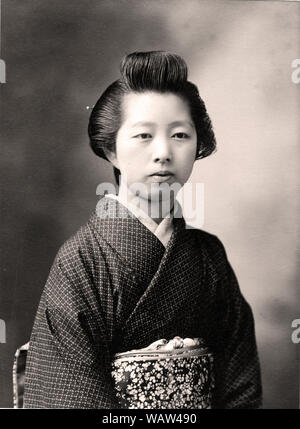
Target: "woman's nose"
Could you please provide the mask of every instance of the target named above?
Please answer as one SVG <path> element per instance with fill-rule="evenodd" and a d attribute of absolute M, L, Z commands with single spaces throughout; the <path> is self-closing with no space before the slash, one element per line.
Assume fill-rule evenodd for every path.
<path fill-rule="evenodd" d="M 151 142 L 153 143 L 153 150 L 152 155 L 154 162 L 170 162 L 172 158 L 171 147 L 171 146 L 167 139 L 163 138 L 160 138 L 155 141 Z"/>

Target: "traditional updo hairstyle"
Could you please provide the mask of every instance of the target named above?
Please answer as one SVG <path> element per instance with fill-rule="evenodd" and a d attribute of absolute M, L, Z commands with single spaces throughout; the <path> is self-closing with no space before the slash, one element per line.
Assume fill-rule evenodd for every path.
<path fill-rule="evenodd" d="M 200 159 L 210 155 L 216 149 L 216 142 L 211 122 L 204 103 L 200 96 L 196 86 L 187 80 L 188 74 L 187 66 L 184 60 L 178 55 L 162 51 L 151 51 L 147 52 L 134 52 L 124 57 L 120 64 L 121 78 L 112 83 L 103 93 L 94 106 L 89 119 L 88 132 L 91 146 L 95 154 L 107 160 L 105 150 L 114 153 L 117 133 L 122 123 L 122 99 L 124 95 L 131 92 L 140 93 L 148 91 L 155 91 L 161 93 L 172 93 L 182 98 L 188 103 L 197 134 L 197 146 L 196 159 Z M 114 172 L 117 183 L 119 184 L 120 171 L 114 167 Z"/>

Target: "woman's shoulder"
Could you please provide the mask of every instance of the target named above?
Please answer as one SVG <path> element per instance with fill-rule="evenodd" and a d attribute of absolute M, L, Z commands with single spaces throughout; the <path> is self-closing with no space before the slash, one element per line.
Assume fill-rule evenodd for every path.
<path fill-rule="evenodd" d="M 71 266 L 77 263 L 87 262 L 90 260 L 92 260 L 101 253 L 99 244 L 94 233 L 91 223 L 91 219 L 93 218 L 94 214 L 92 214 L 88 220 L 82 225 L 67 239 L 63 243 L 59 248 L 55 260 L 62 264 Z"/>
<path fill-rule="evenodd" d="M 51 267 L 43 292 L 42 305 L 58 308 L 62 305 L 66 308 L 72 308 L 81 311 L 86 311 L 86 303 L 93 304 L 97 297 L 98 288 L 93 287 L 97 284 L 100 287 L 99 278 L 106 279 L 106 268 L 104 259 L 101 256 L 101 249 L 92 230 L 89 219 L 86 223 L 81 226 L 59 247 Z M 105 281 L 102 281 L 101 286 L 105 285 Z"/>
<path fill-rule="evenodd" d="M 212 253 L 215 257 L 215 255 L 219 255 L 226 258 L 226 251 L 224 245 L 221 240 L 218 236 L 212 233 L 202 229 L 193 227 L 194 226 L 187 225 L 187 229 L 191 230 L 191 234 L 193 234 L 197 242 L 197 244 L 201 245 L 201 247 L 206 249 L 209 253 Z"/>
<path fill-rule="evenodd" d="M 213 233 L 207 231 L 203 229 L 197 228 L 191 225 L 186 224 L 186 229 L 190 230 L 192 234 L 194 234 L 197 239 L 208 243 L 212 245 L 216 245 L 218 246 L 223 245 L 221 241 L 217 235 Z"/>
<path fill-rule="evenodd" d="M 106 273 L 106 265 L 101 253 L 101 248 L 90 223 L 91 215 L 87 222 L 81 226 L 59 247 L 51 267 L 47 282 L 44 289 L 44 293 L 48 302 L 59 302 L 58 296 L 64 301 L 68 298 L 70 302 L 80 301 L 80 297 L 87 296 L 92 296 L 92 290 L 91 285 L 98 281 L 100 274 L 104 277 Z"/>

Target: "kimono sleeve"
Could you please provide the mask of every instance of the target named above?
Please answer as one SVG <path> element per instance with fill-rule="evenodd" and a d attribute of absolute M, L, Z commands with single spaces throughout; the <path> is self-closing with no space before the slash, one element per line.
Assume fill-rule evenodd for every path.
<path fill-rule="evenodd" d="M 219 342 L 221 350 L 220 356 L 217 368 L 218 385 L 216 391 L 216 395 L 217 399 L 216 404 L 216 408 L 244 408 L 248 409 L 259 408 L 262 406 L 262 392 L 260 368 L 255 335 L 255 328 L 253 314 L 250 306 L 241 293 L 236 276 L 227 258 L 223 244 L 217 238 L 219 247 L 219 257 L 222 261 L 221 277 L 224 309 L 222 321 L 222 337 Z"/>
<path fill-rule="evenodd" d="M 105 321 L 97 288 L 93 283 L 92 275 L 81 257 L 62 257 L 58 255 L 52 267 L 40 302 L 31 336 L 26 368 L 24 403 L 24 408 L 119 408 L 114 392 L 110 371 L 110 358 Z"/>

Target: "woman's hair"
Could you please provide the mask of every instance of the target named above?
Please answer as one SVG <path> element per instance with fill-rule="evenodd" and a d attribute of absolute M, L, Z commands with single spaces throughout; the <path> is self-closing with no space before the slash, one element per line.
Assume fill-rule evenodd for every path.
<path fill-rule="evenodd" d="M 120 65 L 121 78 L 112 83 L 104 92 L 94 106 L 89 119 L 88 132 L 91 146 L 96 155 L 106 159 L 105 151 L 115 152 L 116 136 L 122 122 L 122 100 L 124 95 L 131 92 L 140 93 L 148 91 L 155 91 L 161 93 L 172 93 L 182 98 L 188 103 L 197 134 L 197 146 L 196 159 L 201 159 L 211 154 L 216 149 L 216 142 L 210 118 L 207 113 L 205 105 L 199 94 L 197 86 L 187 80 L 188 74 L 187 66 L 184 60 L 178 55 L 162 51 L 152 51 L 148 52 L 135 52 L 128 55 L 123 58 Z M 118 183 L 120 171 L 114 167 L 115 176 Z"/>

